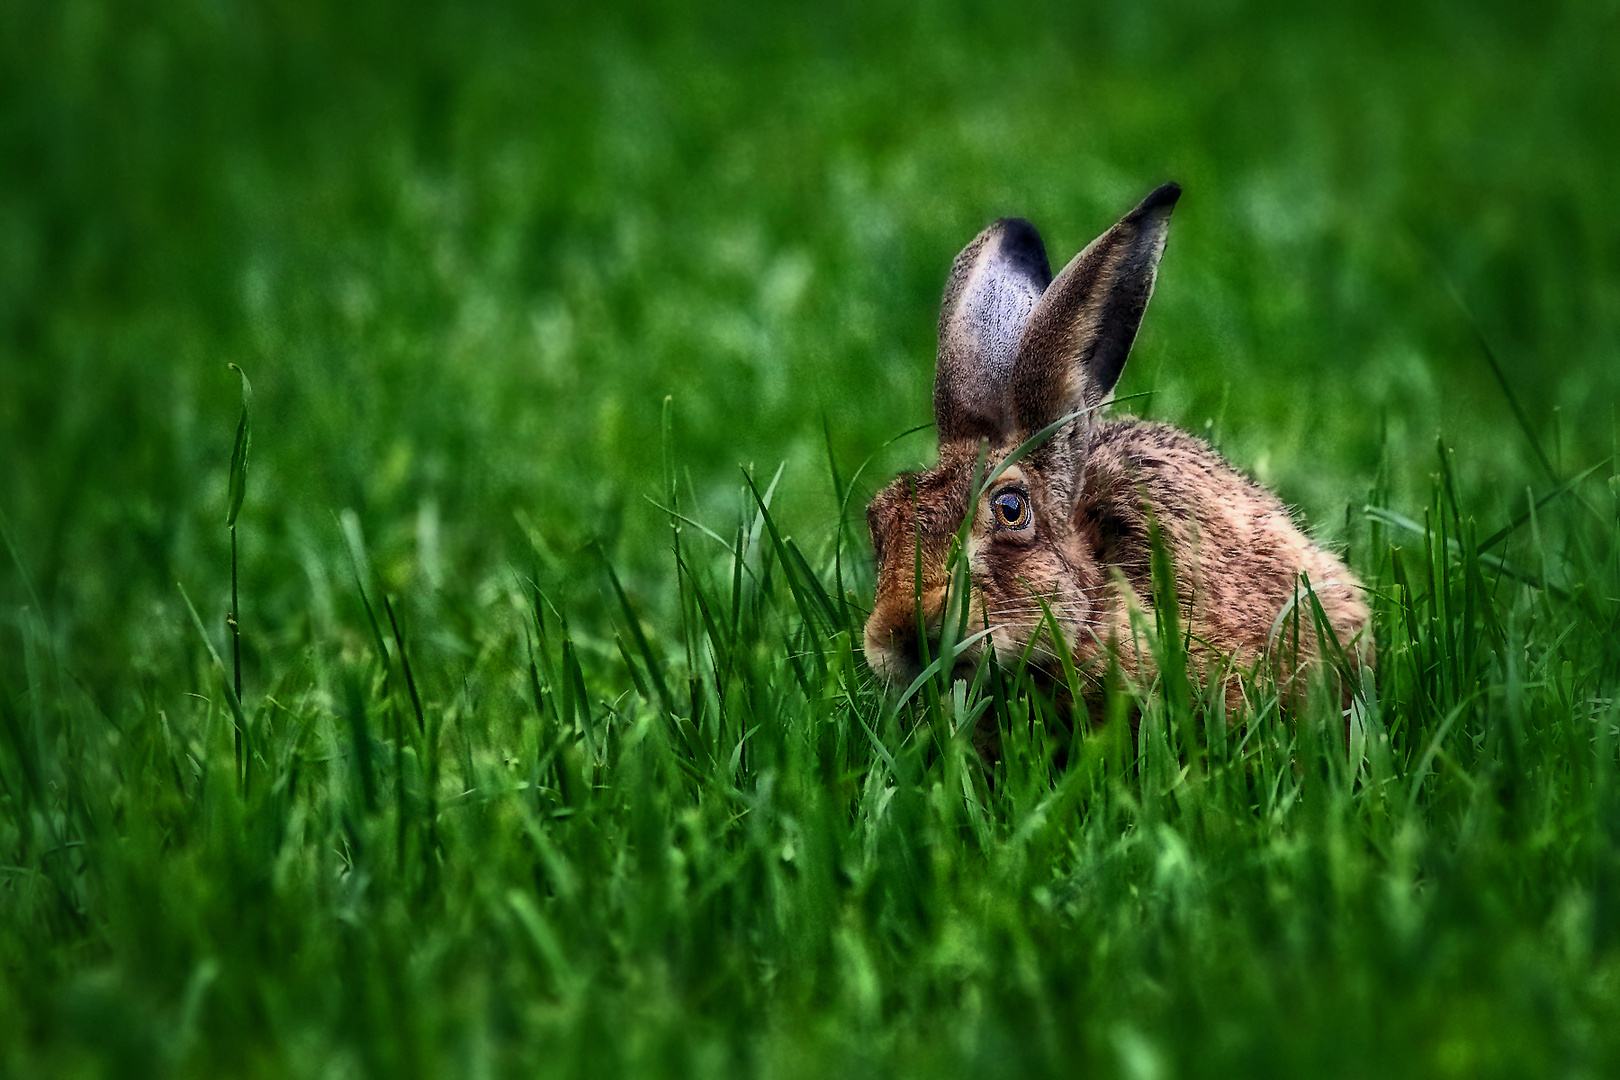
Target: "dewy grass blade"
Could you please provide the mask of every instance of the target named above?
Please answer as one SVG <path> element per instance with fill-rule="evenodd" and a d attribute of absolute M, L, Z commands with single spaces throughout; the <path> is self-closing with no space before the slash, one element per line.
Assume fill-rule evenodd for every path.
<path fill-rule="evenodd" d="M 660 512 L 668 516 L 680 525 L 693 528 L 714 541 L 727 551 L 735 555 L 736 549 L 734 545 L 712 529 L 693 518 L 650 496 L 646 496 L 645 501 Z"/>
<path fill-rule="evenodd" d="M 834 533 L 833 548 L 834 592 L 841 610 L 845 610 L 847 599 L 844 581 L 842 556 L 847 525 L 847 519 L 844 509 L 848 500 L 848 493 L 844 488 L 837 464 L 828 417 L 824 412 L 822 416 L 823 438 L 829 476 L 835 498 L 839 504 L 840 510 Z"/>
<path fill-rule="evenodd" d="M 711 669 L 722 695 L 729 678 L 734 656 L 734 642 L 727 639 L 715 614 L 713 603 L 689 568 L 685 568 L 687 579 L 692 582 L 692 599 L 700 620 L 703 633 L 707 642 Z"/>
<path fill-rule="evenodd" d="M 660 703 L 666 714 L 675 715 L 675 708 L 663 674 L 662 668 L 641 625 L 641 621 L 605 551 L 598 545 L 594 546 L 608 578 L 622 615 Z M 631 662 L 627 654 L 626 663 Z"/>
<path fill-rule="evenodd" d="M 245 497 L 247 472 L 251 438 L 250 411 L 252 396 L 251 385 L 244 371 L 232 362 L 228 367 L 240 376 L 242 407 L 230 461 L 229 471 L 227 528 L 234 528 Z"/>
<path fill-rule="evenodd" d="M 227 365 L 240 376 L 242 407 L 229 467 L 227 527 L 230 535 L 231 593 L 227 624 L 231 639 L 233 662 L 233 688 L 238 701 L 243 696 L 239 592 L 238 551 L 236 524 L 245 496 L 251 433 L 250 419 L 251 385 L 244 371 L 234 363 Z M 235 736 L 235 750 L 238 775 L 245 780 L 247 766 L 244 761 L 243 732 L 239 726 Z"/>
<path fill-rule="evenodd" d="M 769 510 L 768 495 L 761 496 L 751 477 L 747 477 L 748 488 L 753 496 L 766 531 L 785 573 L 789 587 L 807 627 L 815 627 L 818 622 L 816 615 L 820 615 L 820 623 L 829 629 L 837 626 L 836 610 L 820 584 L 801 555 L 783 539 Z M 825 661 L 817 649 L 818 669 L 825 667 Z M 812 639 L 819 643 L 819 637 Z"/>
<path fill-rule="evenodd" d="M 934 658 L 915 678 L 905 691 L 891 702 L 888 713 L 892 716 L 897 715 L 904 706 L 921 688 L 942 671 L 947 671 L 951 669 L 960 653 L 993 633 L 994 628 L 986 628 L 960 640 L 951 652 L 942 651 L 940 656 Z"/>
<path fill-rule="evenodd" d="M 1529 521 L 1533 512 L 1538 511 L 1577 488 L 1581 483 L 1616 459 L 1611 457 L 1584 470 L 1532 504 L 1532 508 L 1519 515 L 1478 545 L 1478 551 L 1482 553 L 1496 546 Z"/>
<path fill-rule="evenodd" d="M 1547 581 L 1545 577 L 1523 569 L 1498 556 L 1484 554 L 1483 544 L 1478 553 L 1478 559 L 1481 564 L 1522 583 L 1547 592 L 1561 600 L 1570 600 L 1570 594 L 1562 588 Z M 1430 528 L 1396 512 L 1380 507 L 1366 506 L 1363 513 L 1370 518 L 1420 537 L 1433 535 Z M 1460 555 L 1462 550 L 1461 545 L 1453 537 L 1444 537 L 1444 548 L 1449 554 Z M 1526 519 L 1534 521 L 1533 510 Z M 1544 564 L 1543 575 L 1548 571 Z"/>
<path fill-rule="evenodd" d="M 6 796 L 13 801 L 11 805 L 31 813 L 43 813 L 45 805 L 45 786 L 41 740 L 29 738 L 13 709 L 11 697 L 4 686 L 0 684 L 0 727 L 9 739 L 12 755 L 22 776 L 20 785 L 27 798 L 21 798 L 13 792 L 9 781 L 6 787 Z M 41 820 L 49 820 L 46 814 Z"/>
<path fill-rule="evenodd" d="M 384 668 L 385 677 L 388 670 L 388 653 L 382 632 L 372 604 L 366 582 L 372 579 L 371 567 L 359 518 L 352 509 L 345 508 L 339 515 L 340 528 L 345 539 L 353 579 L 370 627 L 379 663 Z"/>
<path fill-rule="evenodd" d="M 196 629 L 221 677 L 228 705 L 232 713 L 238 743 L 242 748 L 237 760 L 237 780 L 246 789 L 251 760 L 251 745 L 248 740 L 248 725 L 241 701 L 237 696 L 224 663 L 207 633 L 201 618 L 182 584 L 176 583 Z"/>
<path fill-rule="evenodd" d="M 857 710 L 852 713 L 868 738 L 873 750 L 889 771 L 890 775 L 898 777 L 900 773 L 898 765 L 889 749 L 885 746 L 878 734 L 867 721 Z"/>
<path fill-rule="evenodd" d="M 802 584 L 824 621 L 824 628 L 829 633 L 836 632 L 841 626 L 838 608 L 791 536 L 783 539 L 782 557 L 784 564 L 792 567 L 793 573 Z"/>
<path fill-rule="evenodd" d="M 4 540 L 5 545 L 34 610 L 43 619 L 46 609 L 41 605 L 38 593 L 31 573 L 21 558 L 9 521 L 4 513 L 0 510 L 0 539 Z"/>
<path fill-rule="evenodd" d="M 1185 744 L 1183 748 L 1190 762 L 1195 762 L 1192 709 L 1193 694 L 1186 645 L 1181 630 L 1181 598 L 1178 593 L 1175 570 L 1157 520 L 1149 514 L 1148 531 L 1155 621 L 1152 646 L 1159 665 L 1159 676 L 1167 712 L 1175 719 Z"/>
<path fill-rule="evenodd" d="M 851 476 L 848 485 L 844 490 L 840 505 L 840 519 L 847 517 L 849 501 L 858 487 L 859 481 L 866 471 L 882 452 L 904 439 L 933 427 L 932 422 L 909 428 L 883 442 L 875 451 L 864 460 Z"/>
<path fill-rule="evenodd" d="M 1006 471 L 1043 445 L 1067 424 L 1096 410 L 1096 407 L 1086 407 L 1061 416 L 1022 442 L 987 475 L 981 473 L 984 477 L 981 483 L 975 487 L 974 505 Z"/>
<path fill-rule="evenodd" d="M 1410 775 L 1406 812 L 1409 817 L 1415 812 L 1424 781 L 1430 773 L 1434 760 L 1439 753 L 1447 736 L 1475 695 L 1470 696 L 1456 703 L 1445 716 L 1430 738 L 1424 751 Z"/>
<path fill-rule="evenodd" d="M 426 728 L 423 709 L 401 629 L 392 603 L 385 593 L 383 599 L 385 611 L 391 627 L 419 734 L 426 735 Z"/>
<path fill-rule="evenodd" d="M 1456 309 L 1461 314 L 1506 400 L 1526 443 L 1548 477 L 1556 483 L 1558 479 L 1557 472 L 1543 448 L 1526 411 L 1473 312 L 1434 251 L 1425 244 L 1418 247 L 1427 258 Z"/>
<path fill-rule="evenodd" d="M 364 811 L 373 815 L 378 809 L 378 788 L 373 760 L 374 746 L 369 729 L 366 696 L 357 671 L 351 670 L 344 677 L 344 717 L 348 724 L 351 743 L 351 762 L 359 778 Z"/>
<path fill-rule="evenodd" d="M 1052 651 L 1057 657 L 1064 687 L 1068 690 L 1076 710 L 1080 710 L 1084 694 L 1080 673 L 1075 663 L 1075 651 L 1069 644 L 1055 612 L 1046 598 L 1038 597 L 1037 601 L 1042 611 L 1042 621 L 1049 631 L 1052 639 Z M 1038 646 L 1038 635 L 1032 635 L 1021 654 L 1021 670 L 1027 669 L 1033 652 Z"/>
<path fill-rule="evenodd" d="M 1326 658 L 1330 664 L 1351 686 L 1359 688 L 1359 683 L 1354 676 L 1354 668 L 1318 597 L 1315 584 L 1311 582 L 1307 573 L 1302 573 L 1300 578 L 1303 595 L 1309 603 L 1313 627 L 1321 650 L 1327 654 Z M 1322 587 L 1329 587 L 1338 583 L 1335 579 L 1322 583 Z"/>

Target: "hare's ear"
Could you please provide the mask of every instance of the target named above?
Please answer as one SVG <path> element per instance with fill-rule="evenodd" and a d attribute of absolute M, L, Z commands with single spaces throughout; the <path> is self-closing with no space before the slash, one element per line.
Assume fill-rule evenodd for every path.
<path fill-rule="evenodd" d="M 955 258 L 944 295 L 940 320 L 934 404 L 940 442 L 988 437 L 994 440 L 1011 430 L 1012 418 L 1009 397 L 1009 377 L 1026 322 L 1052 277 L 1042 241 L 1034 227 L 1021 219 L 1001 219 L 987 228 Z"/>
<path fill-rule="evenodd" d="M 1025 326 L 1011 380 L 1011 403 L 1018 430 L 1026 434 L 1035 433 L 1060 417 L 1081 407 L 1101 405 L 1120 375 L 1149 300 L 1167 235 L 1168 219 L 1182 189 L 1171 182 L 1151 193 L 1142 203 L 1075 257 L 1045 292 Z"/>

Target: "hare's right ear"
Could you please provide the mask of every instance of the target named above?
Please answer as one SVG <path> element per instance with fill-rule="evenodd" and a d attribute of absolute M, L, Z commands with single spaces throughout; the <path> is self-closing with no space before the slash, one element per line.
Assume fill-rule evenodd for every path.
<path fill-rule="evenodd" d="M 1076 256 L 1051 284 L 1027 322 L 1011 382 L 1010 400 L 1019 432 L 1030 435 L 1076 409 L 1101 405 L 1119 378 L 1150 297 L 1165 244 L 1170 214 L 1182 190 L 1171 182 L 1152 192 L 1143 202 Z"/>
<path fill-rule="evenodd" d="M 986 437 L 996 440 L 1013 430 L 1008 381 L 1027 319 L 1052 278 L 1043 243 L 1033 225 L 1021 219 L 1001 219 L 987 228 L 955 258 L 945 292 L 941 310 L 934 404 L 940 443 Z"/>

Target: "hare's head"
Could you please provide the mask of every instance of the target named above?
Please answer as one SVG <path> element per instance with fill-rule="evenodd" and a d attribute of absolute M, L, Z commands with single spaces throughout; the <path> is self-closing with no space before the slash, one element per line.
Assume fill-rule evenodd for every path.
<path fill-rule="evenodd" d="M 1039 234 L 1027 221 L 1005 218 L 986 229 L 955 259 L 943 299 L 934 397 L 939 462 L 927 472 L 902 475 L 873 499 L 867 511 L 879 574 L 874 607 L 865 629 L 865 652 L 875 673 L 902 686 L 921 671 L 924 655 L 937 658 L 942 636 L 956 642 L 989 630 L 958 654 L 958 663 L 972 664 L 989 641 L 1003 660 L 1014 661 L 1034 641 L 1034 658 L 1043 659 L 1042 629 L 1050 616 L 1071 643 L 1086 633 L 1095 595 L 1105 579 L 1088 545 L 1077 541 L 1076 501 L 1096 419 L 1123 368 L 1151 292 L 1178 186 L 1167 183 L 1076 256 L 1054 281 Z"/>

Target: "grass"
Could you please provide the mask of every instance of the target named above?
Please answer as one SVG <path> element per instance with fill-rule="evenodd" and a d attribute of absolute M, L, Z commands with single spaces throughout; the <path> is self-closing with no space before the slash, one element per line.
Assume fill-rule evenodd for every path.
<path fill-rule="evenodd" d="M 19 1076 L 386 1075 L 1611 1075 L 1620 1063 L 1620 450 L 1614 115 L 1613 6 L 1368 5 L 1320 16 L 1285 5 L 1036 7 L 1016 23 L 942 4 L 903 9 L 640 5 L 589 15 L 515 6 L 82 3 L 0 10 L 0 1073 Z M 1141 411 L 1199 431 L 1296 505 L 1372 586 L 1380 668 L 1351 737 L 1324 698 L 1288 720 L 1266 705 L 1230 728 L 1196 685 L 1153 688 L 1076 731 L 1008 672 L 925 686 L 903 708 L 874 688 L 858 646 L 872 576 L 858 508 L 894 469 L 926 461 L 929 370 L 939 286 L 954 251 L 995 215 L 1030 216 L 1062 259 L 1166 178 L 1185 184 L 1158 292 L 1121 389 Z M 1004 764 L 986 773 L 967 734 L 978 715 L 1003 725 Z M 228 362 L 252 377 L 251 451 L 232 462 L 243 387 Z"/>

